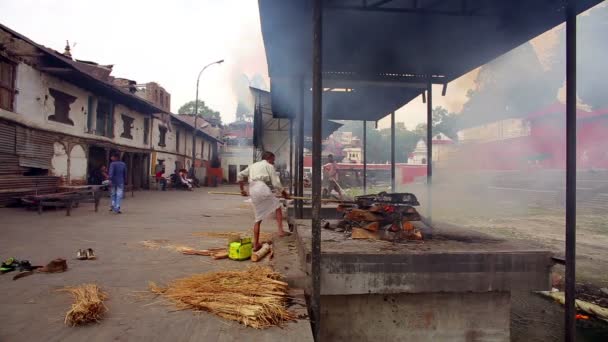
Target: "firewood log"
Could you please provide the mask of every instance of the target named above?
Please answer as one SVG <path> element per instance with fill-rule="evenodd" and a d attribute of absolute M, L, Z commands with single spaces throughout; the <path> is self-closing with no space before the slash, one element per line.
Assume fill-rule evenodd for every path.
<path fill-rule="evenodd" d="M 359 222 L 364 221 L 372 222 L 376 221 L 380 221 L 384 218 L 380 215 L 378 215 L 366 210 L 358 209 L 353 209 L 344 216 L 348 220 L 355 221 Z"/>
<path fill-rule="evenodd" d="M 351 237 L 354 239 L 379 239 L 379 236 L 377 232 L 371 232 L 361 228 L 353 228 Z"/>
<path fill-rule="evenodd" d="M 375 232 L 379 230 L 380 225 L 379 222 L 373 222 L 364 226 L 363 228 L 369 231 Z"/>
<path fill-rule="evenodd" d="M 257 251 L 252 253 L 251 259 L 253 262 L 257 262 L 263 259 L 267 254 L 271 252 L 271 245 L 264 243 L 262 247 Z"/>
<path fill-rule="evenodd" d="M 226 251 L 222 251 L 220 252 L 219 252 L 212 254 L 213 259 L 219 260 L 217 259 L 223 259 L 228 258 L 228 252 Z"/>

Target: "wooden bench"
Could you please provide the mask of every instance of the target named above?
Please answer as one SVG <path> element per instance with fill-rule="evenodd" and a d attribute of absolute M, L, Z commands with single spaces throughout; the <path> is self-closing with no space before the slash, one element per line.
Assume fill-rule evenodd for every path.
<path fill-rule="evenodd" d="M 78 207 L 80 203 L 94 203 L 95 212 L 98 212 L 99 203 L 103 193 L 102 186 L 83 186 L 81 187 L 70 187 L 68 191 L 42 195 L 33 195 L 22 197 L 21 201 L 28 206 L 37 208 L 38 214 L 42 214 L 43 207 L 66 208 L 66 216 L 71 216 L 71 212 L 72 208 Z"/>

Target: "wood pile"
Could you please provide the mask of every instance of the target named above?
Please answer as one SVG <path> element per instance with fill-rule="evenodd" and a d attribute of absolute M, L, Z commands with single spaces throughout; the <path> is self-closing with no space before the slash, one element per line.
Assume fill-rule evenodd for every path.
<path fill-rule="evenodd" d="M 329 223 L 326 223 L 325 228 L 343 231 L 350 235 L 352 239 L 377 239 L 393 241 L 406 240 L 423 240 L 422 233 L 412 223 L 412 221 L 418 221 L 422 218 L 412 205 L 419 205 L 417 200 L 413 194 L 390 194 L 382 193 L 377 195 L 360 196 L 354 202 L 342 204 L 336 209 L 343 214 L 343 219 L 333 226 Z M 409 202 L 405 201 L 393 200 L 391 199 L 400 197 L 409 198 L 406 196 L 412 196 Z"/>
<path fill-rule="evenodd" d="M 200 274 L 178 279 L 170 283 L 165 287 L 160 287 L 151 282 L 149 287 L 150 291 L 170 300 L 180 310 L 206 311 L 226 319 L 236 321 L 253 328 L 260 329 L 276 326 L 280 326 L 287 322 L 295 319 L 295 315 L 287 310 L 288 294 L 288 284 L 282 280 L 282 276 L 268 267 L 253 266 L 245 270 L 239 271 L 223 271 Z"/>

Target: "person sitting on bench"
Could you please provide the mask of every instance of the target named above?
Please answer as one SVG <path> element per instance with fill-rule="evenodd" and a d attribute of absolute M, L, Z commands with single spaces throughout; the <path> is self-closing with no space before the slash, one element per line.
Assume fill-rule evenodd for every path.
<path fill-rule="evenodd" d="M 184 169 L 180 169 L 179 172 L 179 180 L 183 186 L 189 190 L 192 190 L 192 182 L 191 180 L 187 178 L 187 171 Z"/>

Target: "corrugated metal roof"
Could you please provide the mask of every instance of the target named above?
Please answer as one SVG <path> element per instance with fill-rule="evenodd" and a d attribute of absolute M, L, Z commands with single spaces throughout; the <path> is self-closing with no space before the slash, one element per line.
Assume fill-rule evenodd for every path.
<path fill-rule="evenodd" d="M 323 113 L 330 119 L 342 119 L 375 121 L 396 110 L 419 95 L 424 89 L 419 87 L 428 80 L 425 75 L 438 76 L 432 82 L 443 83 L 453 80 L 477 67 L 486 63 L 563 22 L 565 18 L 565 2 L 560 0 L 426 0 L 410 1 L 398 0 L 377 2 L 349 0 L 324 1 L 323 26 L 323 87 L 351 88 L 351 92 L 338 92 L 324 91 L 323 96 Z M 292 116 L 299 110 L 300 95 L 304 95 L 305 113 L 311 113 L 312 27 L 312 1 L 259 0 L 260 17 L 271 83 L 273 109 Z M 579 13 L 601 2 L 601 0 L 580 0 L 575 2 Z M 299 86 L 303 78 L 305 87 Z"/>

